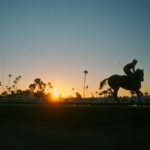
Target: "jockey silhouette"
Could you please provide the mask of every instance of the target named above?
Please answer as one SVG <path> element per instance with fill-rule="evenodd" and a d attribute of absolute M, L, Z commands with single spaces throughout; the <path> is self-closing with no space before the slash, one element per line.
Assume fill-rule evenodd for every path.
<path fill-rule="evenodd" d="M 134 60 L 130 63 L 126 64 L 123 68 L 124 71 L 126 75 L 130 78 L 131 77 L 132 78 L 135 72 L 135 65 L 136 65 L 138 61 L 136 59 L 132 59 Z M 131 70 L 132 70 L 132 71 L 131 72 Z"/>

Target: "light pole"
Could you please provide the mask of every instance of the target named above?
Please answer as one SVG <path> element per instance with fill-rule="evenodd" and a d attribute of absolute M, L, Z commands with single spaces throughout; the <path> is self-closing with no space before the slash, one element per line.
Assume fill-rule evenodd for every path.
<path fill-rule="evenodd" d="M 84 75 L 84 79 L 83 90 L 83 98 L 85 98 L 85 88 L 86 80 L 86 76 L 88 73 L 88 71 L 86 70 L 83 71 Z"/>

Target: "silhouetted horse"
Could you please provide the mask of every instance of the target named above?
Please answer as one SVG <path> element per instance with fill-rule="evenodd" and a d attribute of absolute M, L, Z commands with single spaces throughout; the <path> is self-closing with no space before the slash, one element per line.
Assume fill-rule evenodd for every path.
<path fill-rule="evenodd" d="M 144 81 L 144 71 L 140 69 L 137 69 L 134 74 L 132 78 L 125 75 L 113 75 L 108 78 L 103 80 L 103 81 L 100 82 L 100 88 L 101 90 L 108 79 L 108 84 L 113 90 L 113 96 L 116 100 L 120 101 L 119 100 L 117 96 L 118 91 L 120 87 L 121 87 L 127 90 L 134 91 L 135 91 L 139 99 L 141 96 L 142 95 L 144 94 L 139 90 L 141 87 L 141 82 Z"/>

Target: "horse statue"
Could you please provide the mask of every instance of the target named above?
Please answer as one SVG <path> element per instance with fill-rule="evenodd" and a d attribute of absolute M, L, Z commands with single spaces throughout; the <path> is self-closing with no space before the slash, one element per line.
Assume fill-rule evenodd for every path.
<path fill-rule="evenodd" d="M 119 100 L 117 94 L 120 87 L 125 89 L 127 90 L 134 91 L 137 95 L 139 99 L 140 99 L 140 98 L 143 94 L 140 90 L 141 86 L 141 82 L 144 81 L 144 70 L 138 69 L 137 69 L 133 75 L 133 77 L 132 78 L 125 75 L 118 75 L 116 74 L 109 77 L 100 82 L 100 88 L 98 89 L 102 89 L 106 82 L 107 81 L 108 81 L 108 85 L 113 89 L 113 96 L 119 103 Z"/>

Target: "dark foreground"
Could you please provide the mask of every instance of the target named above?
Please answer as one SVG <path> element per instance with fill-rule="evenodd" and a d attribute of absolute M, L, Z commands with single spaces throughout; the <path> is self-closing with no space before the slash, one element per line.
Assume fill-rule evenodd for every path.
<path fill-rule="evenodd" d="M 83 106 L 60 105 L 62 106 L 56 105 L 54 106 L 42 104 L 23 104 L 19 105 L 7 104 L 0 104 L 0 150 L 14 149 L 15 150 L 28 150 L 32 149 L 39 150 L 51 149 L 53 150 L 57 149 L 64 150 L 62 149 L 79 150 L 79 149 L 86 150 L 90 149 L 92 150 L 96 150 L 100 149 L 104 150 L 111 149 L 119 149 L 123 150 L 132 149 L 150 149 L 150 107 L 145 107 L 141 106 L 137 107 L 131 106 Z"/>

